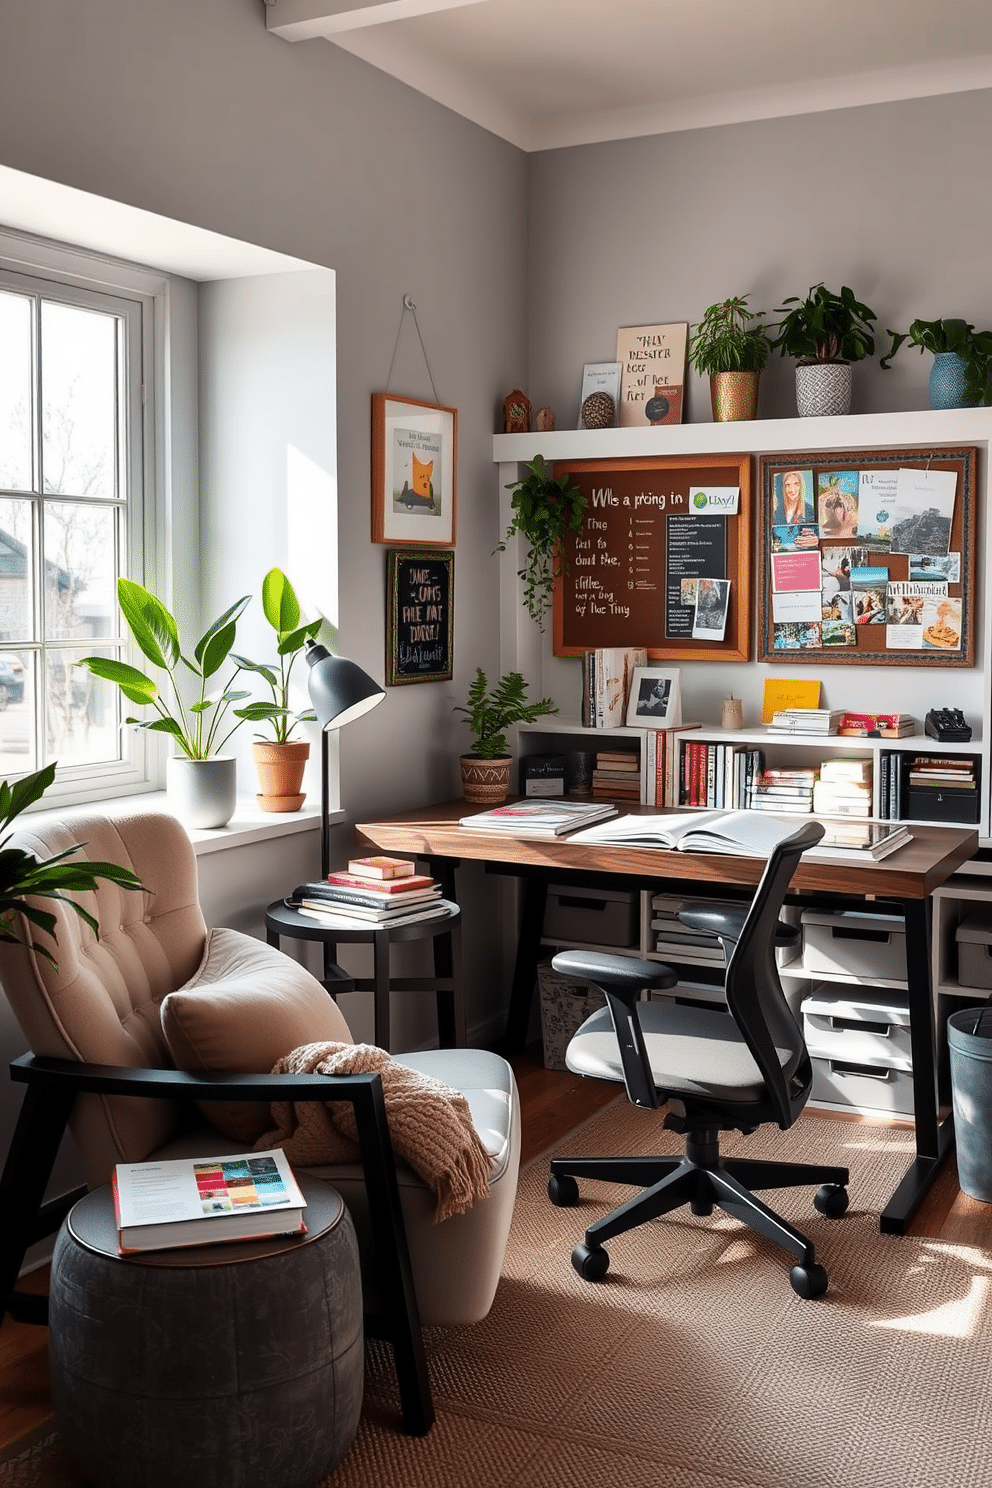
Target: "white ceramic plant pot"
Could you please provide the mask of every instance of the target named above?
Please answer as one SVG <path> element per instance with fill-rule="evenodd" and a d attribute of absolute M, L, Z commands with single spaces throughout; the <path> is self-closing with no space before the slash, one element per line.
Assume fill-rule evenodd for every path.
<path fill-rule="evenodd" d="M 167 793 L 171 810 L 189 828 L 216 828 L 225 826 L 234 813 L 237 796 L 237 762 L 234 756 L 218 756 L 203 760 L 190 760 L 184 756 L 168 758 L 166 764 Z"/>
<path fill-rule="evenodd" d="M 852 380 L 852 368 L 850 363 L 825 363 L 796 364 L 796 394 L 798 415 L 804 417 L 845 415 L 850 411 Z"/>

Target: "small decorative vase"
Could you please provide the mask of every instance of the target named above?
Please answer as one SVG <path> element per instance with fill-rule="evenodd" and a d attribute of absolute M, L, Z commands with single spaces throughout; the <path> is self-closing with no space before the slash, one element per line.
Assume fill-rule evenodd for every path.
<path fill-rule="evenodd" d="M 831 416 L 844 416 L 850 411 L 852 379 L 851 363 L 818 362 L 814 363 L 796 363 L 796 393 L 798 414 L 802 417 Z"/>
<path fill-rule="evenodd" d="M 957 352 L 934 353 L 928 384 L 930 407 L 936 409 L 965 408 L 978 406 L 977 400 L 966 397 L 965 361 Z"/>
<path fill-rule="evenodd" d="M 279 744 L 273 742 L 257 741 L 251 745 L 261 788 L 255 798 L 262 810 L 273 812 L 294 812 L 300 810 L 306 795 L 300 790 L 306 763 L 309 757 L 310 745 L 308 741 L 292 741 Z"/>
<path fill-rule="evenodd" d="M 501 804 L 509 794 L 511 761 L 511 755 L 492 758 L 479 758 L 469 755 L 460 757 L 461 776 L 464 799 L 472 803 L 490 806 Z"/>
<path fill-rule="evenodd" d="M 234 756 L 217 756 L 202 760 L 191 760 L 183 756 L 167 758 L 167 793 L 170 805 L 178 818 L 189 828 L 217 828 L 225 826 L 234 814 L 237 797 L 237 762 Z"/>
<path fill-rule="evenodd" d="M 710 376 L 710 389 L 712 414 L 714 422 L 754 420 L 756 418 L 760 375 L 757 371 L 743 372 L 719 372 Z"/>

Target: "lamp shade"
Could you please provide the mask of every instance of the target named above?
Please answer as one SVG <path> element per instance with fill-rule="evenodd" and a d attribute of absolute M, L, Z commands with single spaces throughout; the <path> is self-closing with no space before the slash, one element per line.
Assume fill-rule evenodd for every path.
<path fill-rule="evenodd" d="M 342 727 L 367 712 L 385 698 L 385 690 L 355 663 L 346 658 L 334 655 L 319 643 L 307 641 L 305 651 L 306 659 L 311 669 L 308 682 L 309 697 L 321 727 L 325 730 Z"/>

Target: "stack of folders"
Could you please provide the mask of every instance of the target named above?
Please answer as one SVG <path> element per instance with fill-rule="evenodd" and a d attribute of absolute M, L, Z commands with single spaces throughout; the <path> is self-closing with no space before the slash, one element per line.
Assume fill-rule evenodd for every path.
<path fill-rule="evenodd" d="M 668 895 L 659 894 L 652 897 L 652 910 L 651 927 L 656 933 L 654 950 L 666 960 L 678 963 L 722 966 L 726 962 L 723 947 L 718 937 L 712 933 L 695 930 L 683 924 L 677 916 L 685 901 Z"/>
<path fill-rule="evenodd" d="M 868 758 L 839 758 L 822 762 L 813 793 L 813 811 L 818 816 L 851 816 L 865 818 L 872 816 L 872 760 Z"/>
<path fill-rule="evenodd" d="M 836 734 L 846 711 L 814 708 L 792 708 L 775 712 L 768 727 L 771 732 L 827 735 Z"/>
<path fill-rule="evenodd" d="M 441 901 L 441 885 L 429 876 L 417 874 L 414 862 L 382 858 L 351 861 L 347 871 L 331 872 L 326 880 L 300 884 L 288 902 L 300 912 L 331 927 L 348 928 L 398 926 L 448 914 L 447 906 Z"/>

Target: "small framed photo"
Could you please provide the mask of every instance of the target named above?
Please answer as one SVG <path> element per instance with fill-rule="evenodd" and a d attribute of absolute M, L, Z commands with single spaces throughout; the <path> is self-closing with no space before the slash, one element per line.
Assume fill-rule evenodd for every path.
<path fill-rule="evenodd" d="M 680 670 L 676 668 L 638 667 L 634 671 L 630 687 L 626 723 L 628 727 L 666 728 L 681 724 Z"/>
<path fill-rule="evenodd" d="M 455 539 L 457 451 L 457 410 L 435 404 L 379 393 L 372 395 L 372 542 L 453 548 Z"/>

